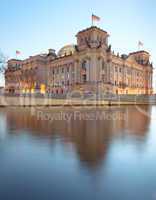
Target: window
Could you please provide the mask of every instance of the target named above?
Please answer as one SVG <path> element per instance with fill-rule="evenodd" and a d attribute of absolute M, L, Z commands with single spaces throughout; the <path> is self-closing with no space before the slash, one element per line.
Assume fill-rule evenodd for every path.
<path fill-rule="evenodd" d="M 105 81 L 105 75 L 103 73 L 101 78 L 104 83 Z"/>
<path fill-rule="evenodd" d="M 83 38 L 80 38 L 80 44 L 83 44 Z"/>
<path fill-rule="evenodd" d="M 86 82 L 87 79 L 85 78 L 87 78 L 85 73 L 83 76 L 83 82 Z"/>
<path fill-rule="evenodd" d="M 102 65 L 102 70 L 106 69 L 105 68 L 105 64 L 103 60 Z"/>
<path fill-rule="evenodd" d="M 82 64 L 82 69 L 86 71 L 86 62 L 85 60 Z"/>

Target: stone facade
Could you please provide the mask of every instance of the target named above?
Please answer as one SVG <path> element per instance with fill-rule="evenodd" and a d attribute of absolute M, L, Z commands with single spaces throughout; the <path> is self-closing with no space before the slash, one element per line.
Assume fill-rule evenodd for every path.
<path fill-rule="evenodd" d="M 97 27 L 92 26 L 92 27 L 81 31 L 76 35 L 77 39 L 77 45 L 68 45 L 64 47 L 56 54 L 54 50 L 50 49 L 48 54 L 33 56 L 25 60 L 17 60 L 13 59 L 8 61 L 8 67 L 5 73 L 6 92 L 13 93 L 21 92 L 26 93 L 33 93 L 37 89 L 44 93 L 55 94 L 65 94 L 71 91 L 76 91 L 76 90 L 87 93 L 100 91 L 100 92 L 105 94 L 109 93 L 118 94 L 152 94 L 152 87 L 153 67 L 150 61 L 150 56 L 148 52 L 144 51 L 133 52 L 128 55 L 115 55 L 108 43 L 109 34 L 105 31 Z"/>
<path fill-rule="evenodd" d="M 5 72 L 5 91 L 9 93 L 29 93 L 33 92 L 37 89 L 40 89 L 42 85 L 46 85 L 47 83 L 47 75 L 46 56 L 48 55 L 36 55 L 38 56 L 33 56 L 27 59 L 22 61 L 20 60 L 12 59 L 8 61 L 8 66 Z"/>

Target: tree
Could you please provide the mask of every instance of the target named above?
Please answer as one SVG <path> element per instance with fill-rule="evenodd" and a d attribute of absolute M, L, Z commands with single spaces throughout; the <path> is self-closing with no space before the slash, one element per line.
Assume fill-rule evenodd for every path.
<path fill-rule="evenodd" d="M 0 73 L 4 74 L 7 66 L 7 59 L 1 51 L 0 53 Z"/>

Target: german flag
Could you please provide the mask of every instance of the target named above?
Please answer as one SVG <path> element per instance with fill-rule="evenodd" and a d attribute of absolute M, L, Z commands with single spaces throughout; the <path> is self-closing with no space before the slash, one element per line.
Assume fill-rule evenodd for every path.
<path fill-rule="evenodd" d="M 97 15 L 92 14 L 92 22 L 96 21 L 100 21 L 100 17 L 96 16 Z"/>

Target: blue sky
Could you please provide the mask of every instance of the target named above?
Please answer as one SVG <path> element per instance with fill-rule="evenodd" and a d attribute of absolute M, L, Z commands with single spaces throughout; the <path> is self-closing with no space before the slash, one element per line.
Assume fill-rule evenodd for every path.
<path fill-rule="evenodd" d="M 101 21 L 97 25 L 110 33 L 110 42 L 115 52 L 126 53 L 137 50 L 138 39 L 144 43 L 144 49 L 149 51 L 151 54 L 153 62 L 156 63 L 156 46 L 155 42 L 156 30 L 156 0 L 115 0 L 80 0 L 76 1 L 72 0 L 59 0 L 55 1 L 49 0 L 0 0 L 0 19 L 1 23 L 0 46 L 1 51 L 10 58 L 15 57 L 16 50 L 20 50 L 22 54 L 18 58 L 25 58 L 32 55 L 45 52 L 50 48 L 56 49 L 57 51 L 63 46 L 70 43 L 76 43 L 76 39 L 75 36 L 77 32 L 91 25 L 91 14 L 93 13 L 101 17 Z"/>

